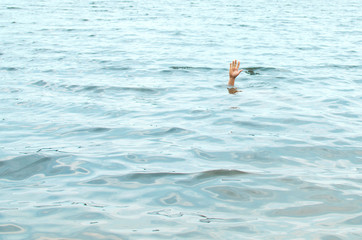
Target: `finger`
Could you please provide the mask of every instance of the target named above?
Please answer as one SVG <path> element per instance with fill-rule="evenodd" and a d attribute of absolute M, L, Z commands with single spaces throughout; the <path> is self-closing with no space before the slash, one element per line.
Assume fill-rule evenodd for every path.
<path fill-rule="evenodd" d="M 232 69 L 232 63 L 230 63 L 230 69 Z"/>
<path fill-rule="evenodd" d="M 234 60 L 234 69 L 236 67 L 237 61 L 238 60 Z"/>
<path fill-rule="evenodd" d="M 237 69 L 239 68 L 240 64 L 240 62 L 238 62 Z"/>
<path fill-rule="evenodd" d="M 238 74 L 239 74 L 244 70 L 239 70 Z"/>

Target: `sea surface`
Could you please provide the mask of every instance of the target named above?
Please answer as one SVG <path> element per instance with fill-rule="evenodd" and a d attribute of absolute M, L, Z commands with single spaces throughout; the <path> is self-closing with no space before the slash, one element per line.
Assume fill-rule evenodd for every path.
<path fill-rule="evenodd" d="M 127 1 L 105 0 L 51 0 L 27 1 L 0 0 L 0 239 L 76 240 L 113 239 L 267 239 L 362 240 L 362 1 L 358 0 L 280 0 L 229 1 L 225 0 L 145 0 Z M 235 59 L 240 60 L 243 71 L 235 82 L 240 92 L 229 95 L 227 87 L 229 63 Z"/>

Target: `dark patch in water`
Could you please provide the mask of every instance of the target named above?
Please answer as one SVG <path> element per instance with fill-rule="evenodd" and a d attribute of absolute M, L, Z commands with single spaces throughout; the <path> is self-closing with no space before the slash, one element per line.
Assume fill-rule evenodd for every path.
<path fill-rule="evenodd" d="M 84 88 L 80 91 L 87 91 L 100 90 L 100 87 L 96 86 L 87 86 L 83 87 Z"/>
<path fill-rule="evenodd" d="M 105 66 L 107 67 L 103 67 L 102 70 L 106 70 L 117 71 L 123 71 L 130 70 L 130 69 L 129 67 L 125 67 L 111 66 Z"/>
<path fill-rule="evenodd" d="M 158 173 L 134 173 L 125 175 L 117 178 L 119 180 L 124 181 L 128 181 L 132 182 L 136 181 L 136 182 L 148 184 L 153 183 L 158 179 L 167 177 L 171 177 L 185 175 L 185 173 L 165 173 L 162 172 Z"/>
<path fill-rule="evenodd" d="M 98 133 L 107 132 L 113 129 L 109 128 L 99 127 L 95 127 L 93 128 L 87 128 L 79 129 L 72 131 L 69 132 L 64 135 L 70 134 L 87 133 L 87 132 L 90 133 Z"/>
<path fill-rule="evenodd" d="M 238 170 L 219 169 L 215 170 L 205 171 L 198 174 L 196 176 L 197 179 L 204 179 L 217 177 L 224 176 L 236 176 L 241 175 L 248 174 L 248 172 L 246 172 Z"/>
<path fill-rule="evenodd" d="M 44 86 L 48 84 L 44 81 L 42 80 L 41 80 L 39 81 L 38 81 L 32 84 L 35 85 L 40 86 Z"/>
<path fill-rule="evenodd" d="M 246 69 L 245 72 L 246 73 L 250 75 L 258 75 L 260 74 L 251 69 Z"/>
<path fill-rule="evenodd" d="M 7 9 L 12 10 L 18 10 L 22 8 L 18 7 L 14 7 L 10 6 L 12 7 L 7 7 Z"/>
<path fill-rule="evenodd" d="M 120 91 L 132 91 L 146 93 L 155 93 L 159 92 L 160 89 L 159 88 L 155 89 L 157 88 L 153 88 L 137 87 L 139 88 L 135 87 L 124 87 L 114 88 L 115 87 L 109 89 L 118 89 Z"/>
<path fill-rule="evenodd" d="M 95 128 L 85 129 L 86 131 L 91 132 L 97 132 L 95 133 L 102 132 L 106 132 L 112 130 L 110 128 L 106 128 L 99 127 Z"/>
<path fill-rule="evenodd" d="M 14 67 L 1 67 L 0 70 L 11 71 L 17 71 L 18 69 Z"/>
<path fill-rule="evenodd" d="M 173 69 L 192 69 L 192 67 L 182 66 L 184 67 L 180 66 L 180 67 L 175 66 L 170 67 Z"/>
<path fill-rule="evenodd" d="M 173 128 L 170 128 L 166 131 L 163 133 L 168 134 L 173 134 L 184 133 L 189 132 L 188 130 L 181 128 L 175 127 L 171 127 Z"/>
<path fill-rule="evenodd" d="M 268 67 L 246 67 L 248 68 L 244 68 L 244 72 L 247 74 L 252 75 L 258 75 L 262 74 L 259 72 L 265 72 L 278 70 L 279 69 Z"/>

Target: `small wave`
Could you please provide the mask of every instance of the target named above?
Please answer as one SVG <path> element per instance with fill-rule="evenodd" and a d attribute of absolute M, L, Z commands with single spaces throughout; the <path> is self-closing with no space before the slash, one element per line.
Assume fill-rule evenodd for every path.
<path fill-rule="evenodd" d="M 65 88 L 65 89 L 77 92 L 102 92 L 106 89 L 105 88 L 101 86 L 91 85 L 60 85 L 60 87 Z"/>
<path fill-rule="evenodd" d="M 139 131 L 131 132 L 131 135 L 135 135 L 150 136 L 157 136 L 172 135 L 186 135 L 190 133 L 192 133 L 192 131 L 185 129 L 177 127 L 173 127 L 169 128 L 159 128 L 148 130 Z"/>
<path fill-rule="evenodd" d="M 213 68 L 205 67 L 199 67 L 183 66 L 172 66 L 169 68 L 176 70 L 192 70 L 207 71 L 213 70 Z"/>
<path fill-rule="evenodd" d="M 362 68 L 362 65 L 355 65 L 339 64 L 324 64 L 326 65 L 309 66 L 304 66 L 304 68 L 315 69 L 324 69 L 324 68 L 328 69 L 333 68 L 349 70 L 350 69 L 357 69 Z"/>
<path fill-rule="evenodd" d="M 285 130 L 285 127 L 275 124 L 255 123 L 257 122 L 251 121 L 234 121 L 233 124 L 240 127 L 248 129 L 261 130 L 276 131 L 280 131 Z"/>
<path fill-rule="evenodd" d="M 18 7 L 10 6 L 11 7 L 7 7 L 7 9 L 12 10 L 18 10 L 22 8 Z"/>
<path fill-rule="evenodd" d="M 202 172 L 196 175 L 196 178 L 199 179 L 204 179 L 218 177 L 232 176 L 236 176 L 240 175 L 249 174 L 248 172 L 238 170 L 228 169 L 217 169 L 215 170 L 211 170 Z"/>
<path fill-rule="evenodd" d="M 275 217 L 310 217 L 324 215 L 328 214 L 349 213 L 357 213 L 360 209 L 360 203 L 356 201 L 350 201 L 348 205 L 344 202 L 339 203 L 335 204 L 328 203 L 328 204 L 323 203 L 321 204 L 307 205 L 295 207 L 284 208 L 275 210 L 271 210 L 268 215 Z"/>
<path fill-rule="evenodd" d="M 0 70 L 11 71 L 17 71 L 18 69 L 19 68 L 11 67 L 1 67 Z"/>
<path fill-rule="evenodd" d="M 159 93 L 167 90 L 167 88 L 161 88 L 139 87 L 121 87 L 109 86 L 87 85 L 80 85 L 72 84 L 74 85 L 69 85 L 61 84 L 63 85 L 58 85 L 59 88 L 67 89 L 67 90 L 75 92 L 93 92 L 97 93 L 106 92 L 115 92 L 119 93 L 126 92 L 134 92 L 152 94 L 159 94 Z M 43 80 L 39 80 L 39 81 L 34 82 L 31 84 L 38 86 L 42 86 L 46 87 L 52 85 L 50 86 L 56 87 L 56 85 L 54 84 L 50 84 L 47 82 Z"/>
<path fill-rule="evenodd" d="M 162 88 L 155 88 L 139 87 L 110 87 L 109 90 L 124 91 L 131 91 L 145 93 L 158 93 L 163 90 L 166 90 Z"/>
<path fill-rule="evenodd" d="M 41 53 L 52 52 L 53 50 L 49 48 L 45 48 L 41 47 L 43 48 L 36 48 L 32 50 L 33 52 L 37 53 Z"/>
<path fill-rule="evenodd" d="M 354 69 L 361 68 L 362 66 L 362 65 L 343 65 L 332 64 L 328 65 L 322 67 L 324 68 L 333 68 L 348 69 Z"/>
<path fill-rule="evenodd" d="M 48 85 L 46 84 L 48 83 L 42 80 L 40 80 L 38 81 L 33 83 L 33 85 L 42 86 Z"/>
<path fill-rule="evenodd" d="M 157 88 L 137 87 L 108 87 L 104 86 L 88 85 L 83 86 L 81 85 L 63 85 L 61 86 L 70 90 L 74 90 L 74 89 L 78 92 L 85 92 L 89 91 L 98 92 L 112 91 L 121 92 L 138 92 L 143 93 L 156 94 L 165 89 L 161 88 Z"/>
<path fill-rule="evenodd" d="M 78 130 L 78 132 L 81 131 L 92 132 L 97 133 L 102 132 L 106 132 L 111 130 L 110 128 L 96 127 L 94 128 L 90 128 Z"/>
<path fill-rule="evenodd" d="M 280 131 L 285 130 L 285 127 L 276 123 L 272 124 L 270 123 L 251 121 L 235 121 L 229 118 L 222 118 L 224 119 L 219 119 L 214 122 L 215 125 L 227 125 L 234 126 L 247 129 L 250 130 L 261 130 L 276 131 Z"/>
<path fill-rule="evenodd" d="M 0 234 L 19 234 L 20 232 L 24 232 L 25 230 L 21 227 L 17 225 L 11 224 L 2 224 L 4 225 L 0 225 Z"/>
<path fill-rule="evenodd" d="M 148 163 L 163 162 L 161 163 L 169 162 L 173 162 L 173 163 L 185 161 L 185 159 L 181 158 L 172 157 L 168 156 L 160 156 L 158 155 L 154 156 L 150 156 L 139 154 L 127 154 L 125 155 L 121 155 L 120 157 L 128 162 L 137 162 Z"/>
<path fill-rule="evenodd" d="M 190 173 L 164 172 L 141 172 L 131 173 L 120 176 L 108 176 L 102 177 L 85 182 L 85 184 L 97 185 L 114 184 L 116 179 L 117 184 L 129 184 L 133 183 L 148 184 L 153 184 L 161 181 L 158 180 L 165 178 L 174 179 L 174 182 L 180 184 L 195 185 L 208 180 L 217 178 L 226 177 L 236 177 L 251 173 L 233 169 L 216 169 L 214 170 L 209 170 L 200 172 Z"/>
<path fill-rule="evenodd" d="M 245 201 L 250 201 L 250 196 L 249 196 L 244 193 L 244 189 L 240 187 L 224 186 L 211 186 L 204 189 L 209 192 L 213 195 L 213 198 L 226 201 L 238 201 L 236 202 Z"/>
<path fill-rule="evenodd" d="M 99 12 L 103 13 L 110 12 L 106 9 L 100 9 L 98 10 L 97 8 L 96 10 L 92 10 L 92 12 Z"/>
<path fill-rule="evenodd" d="M 176 211 L 172 209 L 164 209 L 162 210 L 155 211 L 149 212 L 148 213 L 148 214 L 153 215 L 158 215 L 165 216 L 170 218 L 174 218 L 181 217 L 184 215 L 182 212 Z"/>
<path fill-rule="evenodd" d="M 352 218 L 349 219 L 343 222 L 346 224 L 353 225 L 357 225 L 361 226 L 362 224 L 362 215 Z"/>
<path fill-rule="evenodd" d="M 90 127 L 92 128 L 87 128 L 77 129 L 63 134 L 63 135 L 67 135 L 71 134 L 71 135 L 75 134 L 84 133 L 101 133 L 111 131 L 111 128 L 97 127 L 92 127 L 94 128 Z"/>
<path fill-rule="evenodd" d="M 102 91 L 104 90 L 100 87 L 98 86 L 97 86 L 84 86 L 81 91 L 99 91 L 97 92 Z"/>
<path fill-rule="evenodd" d="M 23 180 L 39 174 L 47 176 L 64 175 L 72 175 L 76 174 L 80 172 L 87 172 L 83 169 L 79 168 L 75 169 L 71 166 L 61 165 L 56 161 L 65 157 L 48 156 L 35 154 L 23 156 L 17 157 L 12 159 L 4 161 L 0 161 L 0 179 L 15 180 Z"/>
<path fill-rule="evenodd" d="M 103 67 L 102 70 L 106 70 L 117 71 L 123 71 L 130 70 L 130 68 L 128 67 L 110 66 L 105 66 L 107 67 Z"/>

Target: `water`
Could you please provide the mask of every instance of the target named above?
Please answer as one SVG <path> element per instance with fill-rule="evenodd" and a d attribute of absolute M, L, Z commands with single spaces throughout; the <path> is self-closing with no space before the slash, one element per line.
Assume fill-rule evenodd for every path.
<path fill-rule="evenodd" d="M 144 1 L 69 1 L 18 1 L 2 0 L 0 4 L 0 160 L 0 239 L 194 239 L 361 239 L 362 207 L 361 187 L 362 129 L 362 30 L 361 1 L 267 1 Z M 243 70 L 236 83 L 241 92 L 230 96 L 226 88 L 229 61 L 240 59 Z"/>

